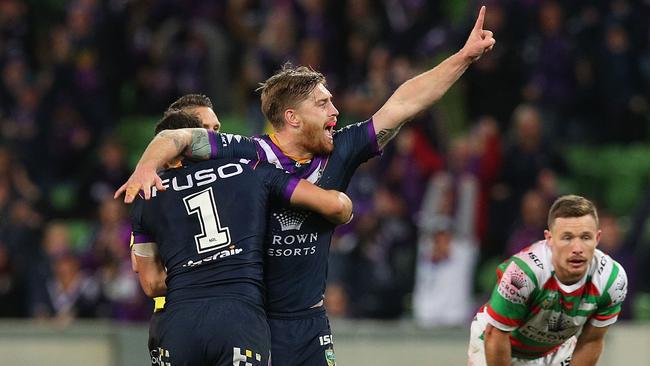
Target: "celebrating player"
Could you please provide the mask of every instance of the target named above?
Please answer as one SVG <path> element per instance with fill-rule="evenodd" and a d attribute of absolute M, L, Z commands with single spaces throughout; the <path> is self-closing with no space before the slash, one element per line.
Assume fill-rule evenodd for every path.
<path fill-rule="evenodd" d="M 183 111 L 192 114 L 199 118 L 164 118 L 154 127 L 154 136 L 163 130 L 185 128 L 204 128 L 210 130 L 219 131 L 221 125 L 213 109 L 213 104 L 208 96 L 197 94 L 186 94 L 179 98 L 171 104 L 163 115 L 178 111 Z M 159 336 L 158 331 L 158 322 L 159 314 L 164 308 L 165 296 L 154 297 L 154 312 L 151 317 L 150 322 L 148 343 L 150 352 L 154 352 L 157 347 Z M 131 259 L 134 273 L 139 271 L 132 249 L 131 251 Z"/>
<path fill-rule="evenodd" d="M 149 198 L 150 187 L 164 189 L 155 170 L 168 160 L 181 153 L 197 158 L 224 157 L 260 158 L 273 163 L 298 177 L 302 177 L 327 189 L 345 190 L 354 172 L 361 163 L 379 154 L 381 150 L 397 133 L 403 124 L 441 98 L 470 65 L 494 46 L 495 42 L 490 31 L 482 29 L 486 10 L 482 7 L 475 24 L 463 48 L 432 69 L 402 84 L 381 108 L 369 120 L 334 131 L 338 115 L 322 74 L 305 67 L 286 66 L 261 85 L 262 111 L 273 126 L 275 133 L 255 139 L 211 133 L 200 129 L 171 131 L 163 136 L 156 137 L 147 148 L 130 179 L 116 191 L 116 197 L 125 192 L 125 202 L 131 202 L 139 190 L 144 190 L 145 200 Z M 323 304 L 329 247 L 334 225 L 305 211 L 295 210 L 279 203 L 272 206 L 267 239 L 265 282 L 267 289 L 267 309 L 272 335 L 274 363 L 284 366 L 303 365 L 330 365 L 334 363 L 333 340 Z"/>
<path fill-rule="evenodd" d="M 267 163 L 253 162 L 248 164 L 235 159 L 218 159 L 179 167 L 177 160 L 169 162 L 170 169 L 161 174 L 166 190 L 162 192 L 153 188 L 150 201 L 136 200 L 131 212 L 133 228 L 133 251 L 141 285 L 148 296 L 166 295 L 165 311 L 160 314 L 158 321 L 159 340 L 152 355 L 152 364 L 216 365 L 229 366 L 234 363 L 267 364 L 270 356 L 270 335 L 263 307 L 263 239 L 265 234 L 268 196 L 275 196 L 323 215 L 335 224 L 346 222 L 351 216 L 352 204 L 344 194 L 336 191 L 326 191 L 303 180 L 298 179 Z M 198 117 L 181 111 L 166 113 L 164 120 L 192 120 L 199 124 Z"/>
<path fill-rule="evenodd" d="M 599 228 L 597 211 L 591 201 L 579 196 L 569 195 L 558 198 L 551 207 L 548 216 L 548 229 L 544 232 L 545 240 L 536 243 L 523 250 L 500 265 L 497 270 L 499 278 L 488 303 L 482 307 L 471 326 L 471 335 L 468 353 L 470 366 L 528 365 L 581 366 L 595 365 L 602 351 L 607 328 L 616 321 L 627 290 L 627 279 L 623 268 L 610 257 L 596 248 L 601 235 Z"/>

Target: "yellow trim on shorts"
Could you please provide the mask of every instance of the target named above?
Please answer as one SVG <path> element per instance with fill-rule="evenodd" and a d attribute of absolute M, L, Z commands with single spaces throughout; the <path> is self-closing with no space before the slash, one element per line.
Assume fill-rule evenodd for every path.
<path fill-rule="evenodd" d="M 154 300 L 154 312 L 157 312 L 163 310 L 165 305 L 166 298 L 163 296 L 159 297 L 155 297 Z"/>

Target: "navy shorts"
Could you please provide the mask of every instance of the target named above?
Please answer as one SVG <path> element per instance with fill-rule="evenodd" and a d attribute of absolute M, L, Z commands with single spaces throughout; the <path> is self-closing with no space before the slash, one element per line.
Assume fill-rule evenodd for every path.
<path fill-rule="evenodd" d="M 164 310 L 156 315 L 158 343 L 151 352 L 151 361 L 153 366 L 173 365 L 178 366 L 208 365 L 213 366 L 268 366 L 270 355 L 270 332 L 263 309 L 236 299 L 211 298 L 167 304 Z M 154 343 L 156 338 L 150 338 Z"/>
<path fill-rule="evenodd" d="M 276 366 L 335 366 L 335 360 L 333 339 L 329 322 L 324 308 L 310 309 L 300 313 L 284 314 L 268 313 L 268 322 L 271 330 L 272 350 L 272 364 Z"/>
<path fill-rule="evenodd" d="M 161 313 L 165 310 L 162 309 L 153 313 L 150 319 L 149 328 L 149 333 L 148 344 L 149 352 L 152 357 L 160 343 L 159 329 L 159 324 Z"/>

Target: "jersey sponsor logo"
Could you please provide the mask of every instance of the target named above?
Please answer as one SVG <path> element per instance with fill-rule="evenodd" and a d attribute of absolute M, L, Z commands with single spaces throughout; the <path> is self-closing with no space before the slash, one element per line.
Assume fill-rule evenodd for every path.
<path fill-rule="evenodd" d="M 162 180 L 162 185 L 166 188 L 171 188 L 175 191 L 182 191 L 194 187 L 198 187 L 212 183 L 217 180 L 217 177 L 223 179 L 232 177 L 241 174 L 243 171 L 242 165 L 235 163 L 230 163 L 221 166 L 215 169 L 211 168 L 196 171 L 192 174 L 188 174 L 183 177 L 173 177 L 170 182 L 170 178 Z M 155 186 L 152 186 L 152 197 L 157 197 L 157 190 Z"/>
<path fill-rule="evenodd" d="M 608 261 L 606 256 L 602 256 L 599 263 L 599 266 L 597 271 L 599 275 L 603 272 L 606 265 Z"/>
<path fill-rule="evenodd" d="M 233 347 L 233 366 L 257 366 L 261 365 L 261 354 L 254 352 L 249 349 L 243 349 L 239 347 Z"/>
<path fill-rule="evenodd" d="M 310 246 L 312 247 L 298 248 L 293 248 L 277 249 L 271 248 L 267 249 L 267 256 L 281 257 L 300 256 L 312 255 L 316 253 L 316 246 Z"/>
<path fill-rule="evenodd" d="M 325 359 L 327 363 L 328 366 L 336 366 L 336 363 L 334 351 L 332 348 L 329 348 L 325 350 Z"/>
<path fill-rule="evenodd" d="M 532 252 L 528 252 L 528 256 L 538 268 L 543 269 L 544 269 L 542 262 L 537 255 Z"/>
<path fill-rule="evenodd" d="M 153 365 L 168 366 L 172 366 L 171 362 L 169 362 L 169 359 L 170 355 L 169 350 L 165 349 L 164 350 L 162 347 L 158 347 L 150 351 L 151 363 Z"/>
<path fill-rule="evenodd" d="M 333 336 L 330 334 L 326 335 L 324 335 L 319 337 L 319 342 L 321 346 L 325 346 L 331 344 L 333 344 Z"/>
<path fill-rule="evenodd" d="M 221 133 L 220 136 L 221 136 L 222 146 L 225 147 L 229 145 L 232 142 L 233 138 L 236 142 L 240 142 L 242 140 L 243 136 L 235 134 Z"/>
<path fill-rule="evenodd" d="M 190 260 L 182 267 L 190 267 L 190 268 L 194 267 L 214 261 L 218 259 L 226 258 L 235 255 L 242 253 L 245 250 L 241 248 L 236 248 L 233 244 L 227 249 L 219 252 L 204 258 L 197 261 Z"/>
<path fill-rule="evenodd" d="M 529 293 L 530 292 L 527 278 L 524 272 L 513 264 L 511 264 L 502 277 L 502 278 L 497 289 L 498 293 L 504 298 L 509 301 L 516 304 L 525 304 Z"/>
<path fill-rule="evenodd" d="M 273 217 L 277 219 L 280 225 L 281 231 L 300 230 L 307 217 L 310 215 L 310 211 L 294 210 L 287 209 L 283 209 L 279 212 L 273 213 Z"/>
<path fill-rule="evenodd" d="M 303 233 L 305 234 L 289 235 L 284 236 L 278 235 L 273 235 L 272 241 L 272 245 L 291 245 L 298 244 L 313 243 L 318 241 L 318 233 Z"/>
<path fill-rule="evenodd" d="M 288 235 L 273 235 L 271 245 L 276 246 L 272 248 L 267 249 L 267 255 L 277 257 L 303 256 L 316 254 L 316 245 L 304 247 L 304 244 L 318 243 L 318 233 L 302 233 L 304 234 Z M 294 246 L 288 249 L 286 246 Z M 299 245 L 301 247 L 294 247 Z"/>
<path fill-rule="evenodd" d="M 625 277 L 619 274 L 617 278 L 615 283 L 611 287 L 613 291 L 609 290 L 612 304 L 618 304 L 623 302 L 626 297 L 627 289 L 627 282 Z"/>
<path fill-rule="evenodd" d="M 548 318 L 547 322 L 548 330 L 551 332 L 561 332 L 565 330 L 576 326 L 571 319 L 566 317 L 561 313 L 554 313 Z"/>
<path fill-rule="evenodd" d="M 576 333 L 577 327 L 570 330 L 566 330 L 559 332 L 550 331 L 539 329 L 532 325 L 529 324 L 522 327 L 518 328 L 518 332 L 523 336 L 535 342 L 542 343 L 550 343 L 557 344 L 562 343 L 568 339 Z"/>

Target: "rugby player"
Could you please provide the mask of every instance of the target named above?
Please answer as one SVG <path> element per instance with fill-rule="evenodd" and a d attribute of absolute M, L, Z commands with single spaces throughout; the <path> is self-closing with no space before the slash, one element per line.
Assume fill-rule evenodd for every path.
<path fill-rule="evenodd" d="M 158 317 L 158 338 L 151 355 L 152 365 L 167 364 L 199 365 L 268 364 L 270 357 L 270 335 L 264 309 L 263 260 L 263 242 L 266 226 L 268 198 L 274 196 L 322 215 L 336 225 L 348 221 L 352 212 L 352 203 L 343 193 L 325 190 L 292 176 L 268 163 L 230 159 L 218 159 L 180 166 L 174 159 L 168 163 L 168 167 L 175 167 L 160 173 L 166 191 L 150 190 L 150 200 L 136 200 L 131 211 L 133 230 L 133 251 L 141 285 L 147 296 L 166 296 L 165 310 Z M 197 116 L 180 111 L 166 113 L 161 124 L 165 124 L 200 123 Z"/>
<path fill-rule="evenodd" d="M 592 202 L 580 196 L 568 195 L 556 199 L 548 214 L 548 229 L 544 231 L 545 240 L 532 244 L 497 267 L 498 281 L 487 304 L 480 309 L 471 326 L 471 335 L 468 352 L 470 366 L 502 366 L 547 365 L 560 366 L 577 365 L 584 366 L 595 365 L 603 349 L 605 333 L 610 325 L 616 322 L 627 290 L 627 276 L 622 266 L 606 254 L 596 248 L 601 236 L 597 212 Z"/>
<path fill-rule="evenodd" d="M 177 130 L 155 138 L 146 149 L 131 178 L 115 192 L 116 197 L 125 192 L 125 202 L 131 202 L 139 190 L 144 190 L 146 200 L 151 186 L 163 189 L 159 178 L 154 171 L 169 159 L 181 153 L 197 158 L 234 157 L 266 160 L 298 177 L 302 177 L 324 188 L 344 191 L 358 166 L 372 157 L 380 154 L 381 150 L 398 132 L 402 125 L 441 98 L 470 65 L 496 44 L 491 31 L 482 29 L 486 7 L 482 7 L 475 24 L 463 48 L 435 67 L 405 82 L 369 120 L 335 131 L 338 113 L 322 74 L 305 67 L 284 66 L 280 71 L 265 81 L 260 89 L 262 110 L 275 129 L 273 134 L 252 139 L 232 135 L 209 133 L 204 130 Z M 274 362 L 281 366 L 334 364 L 333 338 L 323 304 L 330 242 L 335 226 L 316 215 L 289 208 L 284 204 L 273 203 L 266 242 L 265 281 L 267 289 L 267 311 L 272 334 L 272 349 Z"/>

